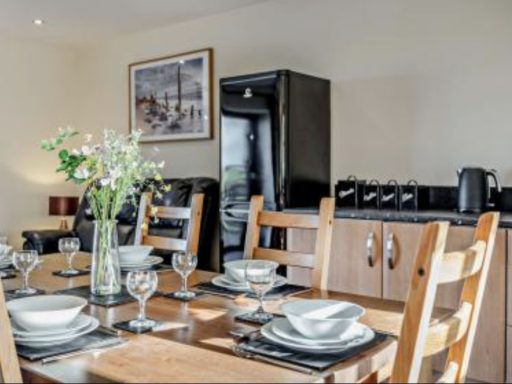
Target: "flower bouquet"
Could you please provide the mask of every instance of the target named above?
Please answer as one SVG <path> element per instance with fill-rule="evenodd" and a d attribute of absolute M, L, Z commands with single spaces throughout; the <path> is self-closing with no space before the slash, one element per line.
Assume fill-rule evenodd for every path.
<path fill-rule="evenodd" d="M 103 141 L 97 144 L 93 144 L 91 135 L 84 135 L 85 143 L 80 149 L 60 149 L 58 153 L 60 165 L 57 171 L 67 174 L 67 180 L 86 187 L 85 195 L 88 201 L 95 219 L 95 227 L 91 279 L 91 293 L 100 296 L 118 294 L 121 290 L 121 285 L 116 218 L 119 214 L 124 204 L 130 202 L 137 205 L 136 196 L 141 188 L 150 189 L 160 194 L 159 185 L 162 180 L 160 171 L 164 166 L 163 162 L 158 164 L 143 158 L 139 145 L 140 131 L 126 136 L 111 130 L 104 130 Z M 67 141 L 80 134 L 71 128 L 59 129 L 58 137 L 42 141 L 42 148 L 47 151 L 55 151 Z"/>

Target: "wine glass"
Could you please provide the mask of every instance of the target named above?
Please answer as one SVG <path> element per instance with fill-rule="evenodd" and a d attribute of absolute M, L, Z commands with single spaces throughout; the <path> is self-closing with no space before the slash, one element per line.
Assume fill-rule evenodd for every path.
<path fill-rule="evenodd" d="M 146 302 L 156 291 L 158 284 L 158 274 L 154 271 L 133 271 L 128 273 L 126 280 L 126 285 L 129 293 L 139 301 L 139 313 L 137 319 L 130 321 L 129 326 L 132 328 L 150 328 L 155 326 L 155 321 L 146 318 L 145 308 L 146 306 Z"/>
<path fill-rule="evenodd" d="M 179 298 L 186 299 L 191 299 L 195 297 L 195 292 L 188 291 L 187 287 L 187 283 L 188 277 L 195 269 L 198 261 L 197 256 L 189 252 L 174 252 L 172 259 L 172 265 L 174 269 L 182 278 L 182 283 L 180 291 L 176 292 L 174 295 Z"/>
<path fill-rule="evenodd" d="M 39 259 L 37 251 L 31 250 L 13 252 L 13 263 L 15 268 L 19 270 L 22 276 L 22 284 L 20 289 L 15 291 L 16 294 L 29 295 L 37 293 L 37 290 L 29 287 L 28 283 L 29 277 L 29 273 L 35 268 L 38 263 L 38 259 Z"/>
<path fill-rule="evenodd" d="M 245 271 L 245 278 L 252 292 L 254 292 L 259 302 L 259 308 L 249 316 L 261 322 L 268 322 L 273 318 L 272 314 L 265 312 L 263 305 L 263 299 L 265 294 L 272 289 L 276 280 L 276 271 L 278 264 L 274 262 L 258 260 L 247 263 Z"/>
<path fill-rule="evenodd" d="M 70 275 L 76 275 L 81 273 L 73 267 L 73 260 L 75 256 L 80 249 L 80 242 L 79 238 L 63 238 L 59 240 L 59 251 L 66 256 L 67 261 L 68 265 L 68 269 L 62 272 L 65 274 Z"/>

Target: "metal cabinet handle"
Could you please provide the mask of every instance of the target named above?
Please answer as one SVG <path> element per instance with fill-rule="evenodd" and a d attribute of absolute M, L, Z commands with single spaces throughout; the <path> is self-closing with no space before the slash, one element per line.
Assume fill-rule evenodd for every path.
<path fill-rule="evenodd" d="M 369 232 L 367 238 L 366 244 L 367 254 L 367 258 L 369 267 L 373 267 L 375 263 L 375 236 L 374 232 Z"/>
<path fill-rule="evenodd" d="M 387 238 L 386 243 L 386 257 L 388 264 L 389 269 L 392 270 L 395 268 L 394 249 L 394 243 L 395 237 L 393 233 L 390 233 Z"/>

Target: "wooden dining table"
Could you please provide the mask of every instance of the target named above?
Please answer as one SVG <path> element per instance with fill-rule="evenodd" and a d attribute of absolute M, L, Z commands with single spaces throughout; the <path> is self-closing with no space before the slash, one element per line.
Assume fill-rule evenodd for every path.
<path fill-rule="evenodd" d="M 370 374 L 391 364 L 395 355 L 397 344 L 396 338 L 391 336 L 378 345 L 324 372 L 309 374 L 264 362 L 238 357 L 231 351 L 234 342 L 230 332 L 234 329 L 250 330 L 256 327 L 235 320 L 236 315 L 253 310 L 256 303 L 241 296 L 236 299 L 209 294 L 205 294 L 187 303 L 163 297 L 152 298 L 147 304 L 147 316 L 162 323 L 156 332 L 139 335 L 124 332 L 120 335 L 129 341 L 120 347 L 89 353 L 47 364 L 19 359 L 25 382 L 71 382 L 75 383 L 92 382 L 224 382 L 321 382 L 325 381 L 348 382 L 359 381 Z M 397 335 L 401 326 L 403 303 L 333 292 L 312 290 L 292 297 L 286 300 L 297 300 L 305 298 L 327 298 L 352 301 L 364 307 L 367 311 L 361 322 L 374 329 L 390 335 Z M 30 274 L 30 286 L 49 292 L 88 285 L 90 276 L 82 276 L 68 279 L 51 275 L 53 271 L 62 270 L 66 264 L 62 255 L 48 255 L 40 258 L 45 262 Z M 100 320 L 102 326 L 111 327 L 114 323 L 134 319 L 138 312 L 138 304 L 135 302 L 111 308 L 89 305 L 84 311 Z M 165 292 L 176 291 L 180 285 L 180 276 L 171 270 L 159 272 L 159 290 Z M 209 281 L 215 273 L 196 270 L 189 278 L 190 285 Z M 75 260 L 76 267 L 83 268 L 90 265 L 91 259 L 88 254 L 79 254 Z M 20 277 L 3 281 L 6 290 L 19 287 Z M 267 308 L 278 313 L 281 302 L 266 302 Z"/>

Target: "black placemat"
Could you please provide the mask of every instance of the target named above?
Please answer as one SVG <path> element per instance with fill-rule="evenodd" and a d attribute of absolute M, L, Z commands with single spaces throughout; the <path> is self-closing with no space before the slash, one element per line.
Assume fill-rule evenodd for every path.
<path fill-rule="evenodd" d="M 211 282 L 204 282 L 206 283 L 201 283 L 194 286 L 197 290 L 212 294 L 235 298 L 239 296 L 244 294 L 250 298 L 257 298 L 253 293 L 248 293 L 232 290 L 227 288 L 221 287 L 215 285 Z M 290 284 L 286 284 L 279 287 L 274 288 L 265 295 L 264 300 L 276 300 L 281 299 L 287 297 L 291 295 L 309 291 L 310 288 L 302 286 Z"/>
<path fill-rule="evenodd" d="M 152 320 L 155 321 L 155 325 L 150 327 L 132 327 L 131 328 L 130 323 L 132 320 L 121 322 L 114 324 L 113 325 L 114 328 L 132 333 L 137 334 L 151 333 L 154 330 L 158 330 L 158 327 L 164 324 L 153 319 L 148 318 L 148 320 Z"/>
<path fill-rule="evenodd" d="M 93 332 L 79 337 L 66 344 L 43 348 L 35 348 L 17 345 L 16 347 L 18 355 L 31 361 L 39 360 L 60 355 L 94 347 L 97 344 L 112 341 L 113 346 L 117 340 L 120 343 L 124 340 L 118 336 L 113 335 L 100 329 L 98 329 Z"/>
<path fill-rule="evenodd" d="M 235 316 L 235 320 L 247 323 L 259 325 L 264 325 L 271 321 L 275 318 L 280 318 L 284 317 L 284 316 L 277 314 L 272 314 L 272 317 L 268 319 L 265 321 L 260 318 L 256 317 L 254 317 L 254 310 L 253 312 L 249 312 L 245 313 Z"/>
<path fill-rule="evenodd" d="M 179 301 L 184 302 L 188 302 L 193 301 L 197 299 L 206 294 L 206 292 L 199 291 L 195 291 L 195 296 L 190 298 L 185 298 L 177 296 L 176 295 L 177 292 L 173 292 L 166 294 L 163 295 L 163 297 Z"/>
<path fill-rule="evenodd" d="M 15 271 L 13 270 L 0 270 L 0 278 L 3 280 L 12 279 L 16 277 L 17 275 Z"/>
<path fill-rule="evenodd" d="M 64 278 L 72 278 L 87 275 L 91 274 L 89 270 L 76 270 L 79 272 L 75 274 L 69 274 L 65 272 L 67 271 L 56 271 L 52 272 L 52 275 Z"/>
<path fill-rule="evenodd" d="M 17 289 L 10 290 L 6 291 L 5 292 L 6 301 L 23 298 L 41 295 L 45 294 L 45 291 L 40 289 L 33 289 L 37 290 L 33 293 L 29 294 L 24 294 L 16 293 Z"/>
<path fill-rule="evenodd" d="M 316 354 L 296 351 L 270 342 L 261 336 L 248 341 L 245 341 L 237 345 L 242 350 L 250 353 L 264 356 L 318 371 L 323 371 L 337 364 L 347 360 L 368 350 L 385 341 L 389 336 L 375 331 L 375 337 L 367 343 L 350 348 L 338 353 L 332 354 Z"/>

